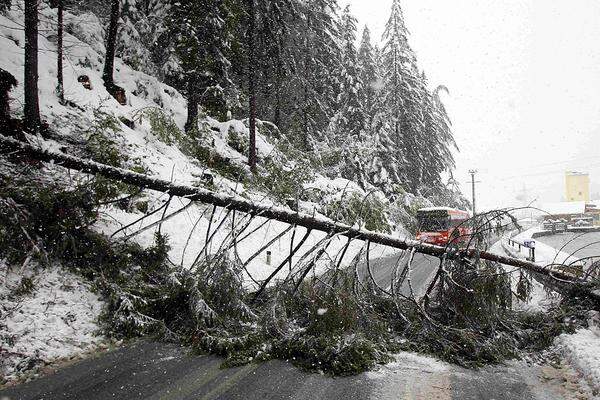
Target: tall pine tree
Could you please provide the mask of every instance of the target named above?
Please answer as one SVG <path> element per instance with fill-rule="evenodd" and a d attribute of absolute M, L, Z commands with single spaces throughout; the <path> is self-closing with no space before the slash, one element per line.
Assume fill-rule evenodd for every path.
<path fill-rule="evenodd" d="M 333 103 L 335 96 L 335 84 L 333 66 L 339 65 L 338 31 L 335 21 L 335 16 L 337 12 L 337 4 L 335 0 L 308 0 L 299 6 L 302 18 L 298 21 L 301 25 L 297 32 L 298 36 L 292 39 L 292 44 L 297 52 L 294 56 L 296 60 L 296 72 L 288 84 L 285 95 L 289 96 L 290 103 L 288 128 L 294 136 L 294 142 L 307 151 L 313 149 L 315 144 L 324 140 L 324 133 L 332 115 Z"/>
<path fill-rule="evenodd" d="M 231 84 L 229 73 L 231 65 L 227 57 L 231 44 L 231 35 L 227 28 L 226 20 L 230 17 L 229 11 L 224 2 L 220 0 L 208 0 L 204 1 L 188 0 L 173 0 L 168 26 L 182 70 L 181 78 L 185 81 L 188 100 L 188 114 L 185 126 L 186 132 L 190 132 L 195 129 L 198 116 L 198 107 L 201 105 L 214 115 L 223 117 L 227 110 L 227 106 L 225 88 Z"/>
<path fill-rule="evenodd" d="M 359 77 L 362 84 L 360 88 L 359 98 L 363 105 L 365 112 L 368 116 L 372 116 L 375 111 L 375 105 L 377 93 L 377 89 L 379 86 L 379 77 L 377 71 L 376 53 L 371 41 L 370 30 L 366 26 L 363 31 L 358 53 L 358 59 Z"/>
<path fill-rule="evenodd" d="M 356 19 L 350 12 L 349 6 L 346 6 L 343 12 L 340 25 L 340 61 L 339 66 L 336 71 L 336 77 L 339 83 L 338 94 L 335 104 L 337 111 L 332 120 L 332 132 L 335 138 L 338 143 L 346 143 L 352 140 L 358 140 L 361 132 L 365 128 L 366 116 L 364 107 L 360 97 L 363 90 L 363 85 L 359 71 L 360 71 L 357 52 L 355 45 L 356 41 Z"/>

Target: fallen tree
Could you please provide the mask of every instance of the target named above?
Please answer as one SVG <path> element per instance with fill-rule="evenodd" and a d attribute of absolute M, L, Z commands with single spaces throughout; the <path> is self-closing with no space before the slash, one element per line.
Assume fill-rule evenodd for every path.
<path fill-rule="evenodd" d="M 0 152 L 14 152 L 13 160 L 39 159 L 59 166 L 59 172 L 37 168 L 4 168 L 4 185 L 0 185 L 0 229 L 6 231 L 5 253 L 14 256 L 15 265 L 24 264 L 32 256 L 46 264 L 54 262 L 75 270 L 98 285 L 108 302 L 101 318 L 107 334 L 120 338 L 157 334 L 227 358 L 226 365 L 238 365 L 252 361 L 276 358 L 292 360 L 306 368 L 340 374 L 356 373 L 391 359 L 390 355 L 401 349 L 438 355 L 444 360 L 470 366 L 500 362 L 521 352 L 546 348 L 558 334 L 574 330 L 572 320 L 582 321 L 597 302 L 571 292 L 563 298 L 576 306 L 557 307 L 531 316 L 512 308 L 513 294 L 509 274 L 496 260 L 525 265 L 529 263 L 475 250 L 452 250 L 363 230 L 312 215 L 301 214 L 284 208 L 268 207 L 239 198 L 181 185 L 9 140 L 0 139 Z M 111 179 L 137 186 L 126 193 L 138 193 L 143 188 L 167 193 L 169 199 L 162 205 L 142 211 L 144 218 L 162 212 L 161 219 L 146 226 L 157 227 L 154 245 L 145 248 L 128 239 L 134 232 L 114 240 L 91 229 L 97 215 L 97 207 L 114 199 L 118 194 L 89 191 L 90 182 Z M 248 224 L 258 216 L 290 223 L 283 234 L 299 226 L 328 233 L 293 262 L 292 257 L 304 243 L 305 234 L 295 242 L 292 234 L 290 253 L 274 270 L 283 272 L 277 279 L 253 280 L 258 291 L 245 286 L 247 260 L 241 260 L 233 248 L 254 231 Z M 185 267 L 170 261 L 168 237 L 160 234 L 160 223 L 168 218 L 167 209 L 174 195 L 209 204 L 197 220 L 209 213 L 206 238 L 193 263 Z M 380 243 L 400 249 L 411 249 L 395 265 L 389 286 L 375 280 L 369 257 L 371 243 Z M 418 297 L 411 284 L 414 255 L 417 251 L 439 257 L 438 272 L 425 297 Z M 73 183 L 82 180 L 57 181 L 56 186 L 40 184 L 47 175 L 63 175 L 62 167 L 97 175 L 73 188 Z M 347 267 L 340 264 L 352 240 L 364 241 L 362 248 Z M 473 246 L 484 247 L 479 240 L 489 224 L 489 218 L 480 215 Z M 329 244 L 340 236 L 348 237 L 346 245 L 335 254 L 326 254 Z M 216 251 L 209 250 L 215 232 L 226 230 Z M 585 288 L 569 276 L 568 286 Z M 215 218 L 217 208 L 222 208 L 221 217 Z M 317 273 L 315 265 L 319 260 L 322 265 Z M 401 290 L 406 282 L 411 292 Z M 188 243 L 196 226 L 191 227 Z"/>
<path fill-rule="evenodd" d="M 41 148 L 0 135 L 0 148 L 4 152 L 16 152 L 37 160 L 55 164 L 63 167 L 120 181 L 124 183 L 208 204 L 253 215 L 276 220 L 293 225 L 334 235 L 338 234 L 352 239 L 362 240 L 403 250 L 414 249 L 416 252 L 441 258 L 475 258 L 517 267 L 561 282 L 568 285 L 579 285 L 587 283 L 580 278 L 544 267 L 533 262 L 496 254 L 474 248 L 460 250 L 423 243 L 418 241 L 370 231 L 335 222 L 324 217 L 306 214 L 281 207 L 266 206 L 252 202 L 241 197 L 217 193 L 206 189 L 176 184 L 142 174 L 83 159 L 59 152 Z M 589 291 L 589 295 L 600 302 L 600 296 Z"/>

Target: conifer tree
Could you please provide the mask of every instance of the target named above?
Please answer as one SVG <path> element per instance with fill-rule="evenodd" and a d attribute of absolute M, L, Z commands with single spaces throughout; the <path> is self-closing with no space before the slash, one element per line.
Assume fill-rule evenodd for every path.
<path fill-rule="evenodd" d="M 362 83 L 360 94 L 359 96 L 364 108 L 366 114 L 369 116 L 373 115 L 374 111 L 374 107 L 376 100 L 377 90 L 379 78 L 377 72 L 376 57 L 375 50 L 371 42 L 370 30 L 365 26 L 363 31 L 358 53 L 358 60 L 359 76 Z"/>
<path fill-rule="evenodd" d="M 255 173 L 257 166 L 256 141 L 256 114 L 257 110 L 256 79 L 256 45 L 255 41 L 256 19 L 256 11 L 255 0 L 247 0 L 248 6 L 248 18 L 247 41 L 247 51 L 248 55 L 247 60 L 248 89 L 249 93 L 249 146 L 248 163 L 252 172 Z"/>
<path fill-rule="evenodd" d="M 422 164 L 420 159 L 419 148 L 421 131 L 423 124 L 422 100 L 426 89 L 421 81 L 414 53 L 408 42 L 408 34 L 399 0 L 394 0 L 390 17 L 386 25 L 383 37 L 384 41 L 382 52 L 383 76 L 382 101 L 391 131 L 386 133 L 394 144 L 394 150 L 400 154 L 396 157 L 397 161 L 394 165 L 395 170 L 394 175 L 398 176 L 403 184 L 410 189 L 415 188 L 419 184 Z"/>
<path fill-rule="evenodd" d="M 114 67 L 114 61 L 117 43 L 118 25 L 121 13 L 121 0 L 111 0 L 111 8 L 109 24 L 106 41 L 106 50 L 103 73 L 102 75 L 105 87 L 107 88 L 108 92 L 114 95 L 116 87 L 114 83 L 113 73 Z"/>
<path fill-rule="evenodd" d="M 167 30 L 168 20 L 171 4 L 162 0 L 124 0 L 121 14 L 123 22 L 120 32 L 121 39 L 117 44 L 116 54 L 126 63 L 136 69 L 158 77 L 160 79 L 168 81 L 178 70 L 177 60 L 173 57 L 174 49 Z"/>
<path fill-rule="evenodd" d="M 64 25 L 63 21 L 64 5 L 64 0 L 51 0 L 50 4 L 52 8 L 57 8 L 57 82 L 56 93 L 58 97 L 61 104 L 64 104 L 65 100 L 64 95 L 63 70 L 63 35 Z"/>
<path fill-rule="evenodd" d="M 316 142 L 324 141 L 324 132 L 332 116 L 333 100 L 335 96 L 335 83 L 332 66 L 339 65 L 338 31 L 335 22 L 335 18 L 337 11 L 337 4 L 335 0 L 308 0 L 301 5 L 302 24 L 298 31 L 299 37 L 295 38 L 298 53 L 295 57 L 297 61 L 297 72 L 288 86 L 288 94 L 290 98 L 290 129 L 296 137 L 294 142 L 309 151 Z"/>
<path fill-rule="evenodd" d="M 257 82 L 258 113 L 262 118 L 270 120 L 283 129 L 287 129 L 288 117 L 288 108 L 289 104 L 286 100 L 286 85 L 293 77 L 296 72 L 296 51 L 293 39 L 298 37 L 298 32 L 300 13 L 298 9 L 298 0 L 256 0 L 256 34 L 255 39 L 256 61 L 258 71 Z"/>
<path fill-rule="evenodd" d="M 356 39 L 356 18 L 350 13 L 349 5 L 343 10 L 340 26 L 340 63 L 336 75 L 339 81 L 338 94 L 336 104 L 337 112 L 333 118 L 333 134 L 338 136 L 340 143 L 358 139 L 360 133 L 365 127 L 366 116 L 364 106 L 361 101 L 360 96 L 363 90 L 363 85 L 360 77 L 358 61 L 358 57 L 355 45 Z"/>
<path fill-rule="evenodd" d="M 185 127 L 187 132 L 192 131 L 195 127 L 198 115 L 198 106 L 200 105 L 217 116 L 223 116 L 226 111 L 225 87 L 231 83 L 229 76 L 230 63 L 227 58 L 227 54 L 230 48 L 230 34 L 226 27 L 226 21 L 230 16 L 224 1 L 216 0 L 197 1 L 193 0 L 179 0 L 174 2 L 169 22 L 169 30 L 174 40 L 176 53 L 180 62 L 183 78 L 186 83 L 188 102 L 188 114 Z"/>

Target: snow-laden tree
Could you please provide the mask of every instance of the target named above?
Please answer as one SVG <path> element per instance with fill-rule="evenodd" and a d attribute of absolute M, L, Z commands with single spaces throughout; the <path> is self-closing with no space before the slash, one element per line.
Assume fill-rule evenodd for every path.
<path fill-rule="evenodd" d="M 169 17 L 168 26 L 181 67 L 181 79 L 186 82 L 188 102 L 188 115 L 185 128 L 187 133 L 194 129 L 198 115 L 198 106 L 201 105 L 216 116 L 224 115 L 227 110 L 227 105 L 225 88 L 231 84 L 229 73 L 231 65 L 227 55 L 231 48 L 231 34 L 227 27 L 227 20 L 231 16 L 225 2 L 218 0 L 197 1 L 193 0 L 174 0 Z"/>
<path fill-rule="evenodd" d="M 339 63 L 338 30 L 336 24 L 337 4 L 336 0 L 308 0 L 298 3 L 301 15 L 295 37 L 291 38 L 290 46 L 294 49 L 296 72 L 286 84 L 285 93 L 289 100 L 289 120 L 286 125 L 291 134 L 295 136 L 293 141 L 303 148 L 309 150 L 313 147 L 315 142 L 323 141 L 324 133 L 332 115 L 333 101 L 336 96 L 334 73 L 334 69 Z"/>
<path fill-rule="evenodd" d="M 25 45 L 24 46 L 24 121 L 25 129 L 33 133 L 38 132 L 40 128 L 41 124 L 38 89 L 38 81 L 39 77 L 38 66 L 38 29 L 39 17 L 38 12 L 39 0 L 27 0 L 24 4 Z"/>
<path fill-rule="evenodd" d="M 343 144 L 349 141 L 360 141 L 360 133 L 364 130 L 367 119 L 364 106 L 361 100 L 361 94 L 363 90 L 363 84 L 361 80 L 356 45 L 356 18 L 351 14 L 349 4 L 343 11 L 340 23 L 340 62 L 338 68 L 336 68 L 335 75 L 338 86 L 338 93 L 335 103 L 336 112 L 333 116 L 330 126 L 331 138 L 334 144 Z"/>
<path fill-rule="evenodd" d="M 285 123 L 289 104 L 285 95 L 285 89 L 286 83 L 296 71 L 295 59 L 295 50 L 292 44 L 292 38 L 298 35 L 298 21 L 300 17 L 297 0 L 256 0 L 256 66 L 259 72 L 257 76 L 257 97 L 259 117 L 270 120 L 281 128 Z"/>
<path fill-rule="evenodd" d="M 168 26 L 169 14 L 171 10 L 171 3 L 160 0 L 124 0 L 122 13 L 123 25 L 121 29 L 120 40 L 117 47 L 117 54 L 126 63 L 134 68 L 155 76 L 162 80 L 168 81 L 171 77 L 179 72 L 178 60 L 174 51 L 173 42 L 169 36 Z"/>
<path fill-rule="evenodd" d="M 111 0 L 110 7 L 110 15 L 108 27 L 106 33 L 106 37 L 105 41 L 106 47 L 105 57 L 102 77 L 107 90 L 114 96 L 116 92 L 116 86 L 114 82 L 114 62 L 118 37 L 119 22 L 121 14 L 121 0 Z"/>
<path fill-rule="evenodd" d="M 366 26 L 363 31 L 358 53 L 358 59 L 359 77 L 362 84 L 359 94 L 360 101 L 362 102 L 365 113 L 370 117 L 374 114 L 377 92 L 381 82 L 377 69 L 376 52 L 371 41 L 370 30 Z"/>

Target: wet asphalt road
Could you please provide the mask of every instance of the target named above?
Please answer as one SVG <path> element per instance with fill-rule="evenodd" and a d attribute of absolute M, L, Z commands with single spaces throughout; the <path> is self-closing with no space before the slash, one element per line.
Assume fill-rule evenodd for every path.
<path fill-rule="evenodd" d="M 142 399 L 159 400 L 179 400 L 290 399 L 294 400 L 325 399 L 329 400 L 370 399 L 495 399 L 518 400 L 563 398 L 558 392 L 541 386 L 542 374 L 540 369 L 523 365 L 506 367 L 487 368 L 479 371 L 466 370 L 438 362 L 434 360 L 409 354 L 401 355 L 397 362 L 384 366 L 380 370 L 350 377 L 333 378 L 301 371 L 288 362 L 276 361 L 228 369 L 220 369 L 221 360 L 212 356 L 188 355 L 185 349 L 169 344 L 142 341 L 94 358 L 88 359 L 48 376 L 0 392 L 0 399 L 21 400 L 102 400 L 106 399 L 127 400 Z"/>
<path fill-rule="evenodd" d="M 576 258 L 595 257 L 600 257 L 600 232 L 590 232 L 583 234 L 581 233 L 566 232 L 548 236 L 543 236 L 536 239 L 538 241 L 548 245 L 558 250 L 559 249 L 563 248 L 562 251 L 568 254 L 573 254 Z"/>
<path fill-rule="evenodd" d="M 416 297 L 424 293 L 430 281 L 432 280 L 439 265 L 439 258 L 416 253 L 414 256 L 410 271 L 410 286 L 408 278 L 405 280 L 401 289 L 402 294 L 406 295 L 410 295 L 411 287 Z M 376 281 L 379 286 L 385 289 L 389 288 L 396 266 L 400 261 L 400 268 L 398 272 L 399 274 L 408 261 L 409 257 L 409 252 L 375 259 L 370 262 L 374 280 Z M 365 264 L 359 271 L 359 276 L 363 279 L 370 279 Z"/>

